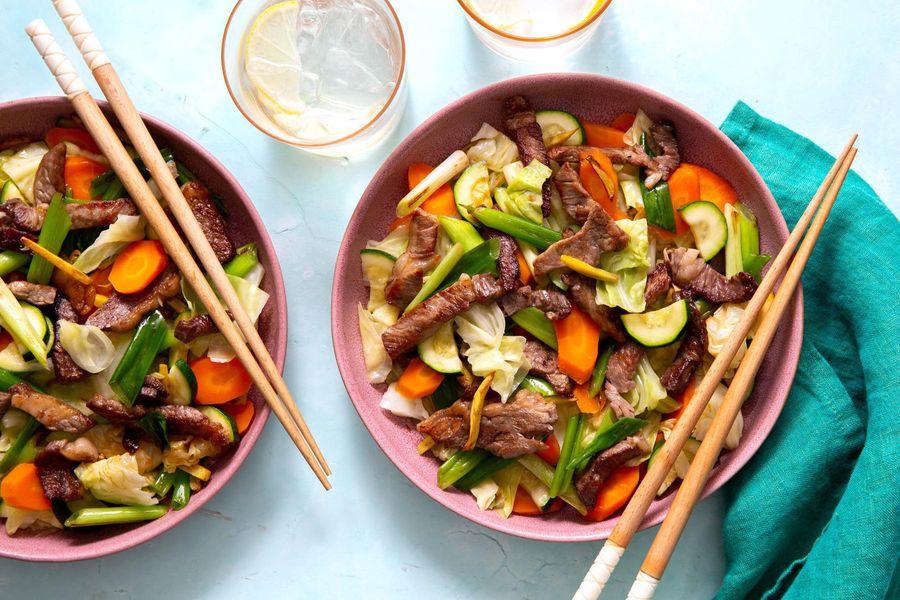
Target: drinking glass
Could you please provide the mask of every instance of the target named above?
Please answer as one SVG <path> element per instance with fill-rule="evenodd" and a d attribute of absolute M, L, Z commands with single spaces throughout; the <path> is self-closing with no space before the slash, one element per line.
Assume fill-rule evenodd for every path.
<path fill-rule="evenodd" d="M 277 140 L 317 154 L 329 156 L 345 156 L 371 148 L 388 136 L 400 120 L 406 102 L 405 43 L 400 21 L 388 0 L 239 0 L 229 16 L 222 39 L 221 60 L 226 87 L 237 108 L 258 129 Z"/>

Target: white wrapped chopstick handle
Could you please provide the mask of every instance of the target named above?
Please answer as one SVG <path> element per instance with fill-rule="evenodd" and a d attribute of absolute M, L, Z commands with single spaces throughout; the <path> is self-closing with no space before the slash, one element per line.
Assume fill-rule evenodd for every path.
<path fill-rule="evenodd" d="M 651 600 L 660 581 L 652 576 L 640 571 L 637 576 L 627 596 L 627 600 Z"/>
<path fill-rule="evenodd" d="M 83 14 L 79 5 L 75 0 L 53 0 L 53 4 L 88 66 L 92 71 L 97 68 L 110 62 L 102 47 Z"/>
<path fill-rule="evenodd" d="M 42 19 L 37 19 L 28 24 L 25 29 L 38 52 L 59 84 L 64 93 L 71 98 L 88 90 L 78 75 L 73 65 L 54 38 L 47 25 Z"/>
<path fill-rule="evenodd" d="M 607 540 L 583 580 L 572 600 L 597 600 L 624 553 L 625 548 Z"/>

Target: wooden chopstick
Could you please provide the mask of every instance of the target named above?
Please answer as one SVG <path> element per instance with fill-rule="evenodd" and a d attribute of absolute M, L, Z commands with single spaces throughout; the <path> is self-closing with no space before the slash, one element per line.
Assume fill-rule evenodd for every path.
<path fill-rule="evenodd" d="M 844 161 L 850 153 L 857 136 L 854 134 L 827 175 L 767 271 L 756 292 L 749 302 L 733 333 L 712 363 L 674 427 L 668 439 L 660 449 L 606 542 L 600 551 L 574 596 L 578 600 L 596 600 L 599 596 L 640 525 L 662 482 L 677 458 L 733 358 L 741 345 L 765 302 L 788 263 Z"/>
<path fill-rule="evenodd" d="M 331 488 L 324 469 L 311 450 L 312 436 L 294 421 L 247 346 L 241 334 L 229 317 L 206 278 L 136 167 L 115 132 L 78 76 L 73 65 L 65 55 L 42 20 L 35 20 L 25 28 L 36 48 L 61 87 L 134 201 L 158 236 L 175 264 L 196 292 L 216 324 L 230 344 L 271 408 L 325 489 Z M 93 56 L 105 57 L 97 45 Z M 225 285 L 219 285 L 224 290 L 232 290 L 225 277 Z M 120 102 L 121 96 L 111 96 Z"/>
<path fill-rule="evenodd" d="M 726 438 L 749 390 L 802 275 L 805 267 L 857 152 L 853 147 L 842 163 L 836 178 L 784 277 L 772 304 L 766 313 L 753 339 L 695 456 L 671 506 L 649 550 L 628 598 L 648 599 L 652 597 L 694 507 L 716 462 Z"/>
<path fill-rule="evenodd" d="M 123 127 L 157 183 L 171 210 L 201 262 L 232 314 L 264 373 L 283 401 L 291 417 L 299 428 L 326 474 L 330 475 L 331 471 L 311 433 L 279 371 L 254 325 L 244 310 L 238 297 L 180 189 L 118 76 L 75 0 L 54 0 L 54 6 Z"/>

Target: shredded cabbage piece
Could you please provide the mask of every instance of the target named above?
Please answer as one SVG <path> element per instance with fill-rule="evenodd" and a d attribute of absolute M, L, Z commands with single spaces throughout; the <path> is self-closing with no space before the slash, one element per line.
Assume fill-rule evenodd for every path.
<path fill-rule="evenodd" d="M 647 452 L 635 458 L 631 459 L 624 464 L 627 466 L 637 466 L 648 460 L 652 453 L 660 427 L 661 414 L 656 411 L 651 411 L 643 417 L 648 423 L 636 434 L 644 439 L 647 444 Z"/>
<path fill-rule="evenodd" d="M 34 204 L 33 187 L 36 174 L 42 158 L 49 150 L 45 142 L 33 142 L 20 149 L 4 160 L 0 167 L 5 178 L 13 182 L 19 191 L 23 200 L 29 204 Z"/>
<path fill-rule="evenodd" d="M 14 507 L 5 502 L 0 507 L 0 518 L 6 519 L 5 525 L 7 534 L 12 535 L 18 531 L 27 529 L 35 531 L 58 529 L 63 529 L 63 525 L 59 521 L 51 509 L 36 511 Z"/>
<path fill-rule="evenodd" d="M 648 357 L 644 353 L 635 371 L 635 385 L 633 389 L 627 392 L 624 396 L 635 410 L 635 414 L 639 415 L 648 410 L 652 411 L 656 409 L 660 402 L 668 397 L 667 391 L 662 385 L 657 374 L 653 369 Z"/>
<path fill-rule="evenodd" d="M 708 353 L 715 357 L 720 353 L 731 336 L 744 313 L 744 308 L 736 304 L 727 303 L 719 306 L 716 310 L 706 321 L 706 325 L 708 340 Z M 724 378 L 730 381 L 746 352 L 746 341 L 739 348 L 725 373 Z"/>
<path fill-rule="evenodd" d="M 543 217 L 541 209 L 542 203 L 541 190 L 544 182 L 552 173 L 551 169 L 534 159 L 529 165 L 516 171 L 510 180 L 509 169 L 504 170 L 509 183 L 507 188 L 499 187 L 494 190 L 494 199 L 502 211 L 520 217 L 538 224 L 542 223 Z"/>
<path fill-rule="evenodd" d="M 502 503 L 502 499 L 497 496 L 500 489 L 499 485 L 495 482 L 493 478 L 489 477 L 484 480 L 470 489 L 470 491 L 476 499 L 476 503 L 479 509 L 483 511 L 493 508 L 500 503 Z"/>
<path fill-rule="evenodd" d="M 139 471 L 137 461 L 133 455 L 127 453 L 90 463 L 83 463 L 75 469 L 75 474 L 85 487 L 89 489 L 96 499 L 111 503 L 126 505 L 152 505 L 157 504 L 158 500 L 153 493 L 145 489 L 153 483 L 152 477 L 142 475 Z"/>
<path fill-rule="evenodd" d="M 106 260 L 116 255 L 130 243 L 141 240 L 145 238 L 145 220 L 142 216 L 132 215 L 120 215 L 108 228 L 101 232 L 97 239 L 80 254 L 72 265 L 86 274 L 94 271 Z"/>
<path fill-rule="evenodd" d="M 724 385 L 719 383 L 699 419 L 693 431 L 692 436 L 698 440 L 703 440 L 709 429 L 724 399 L 727 389 Z M 736 416 L 723 445 L 724 448 L 731 450 L 735 449 L 738 445 L 742 436 L 743 430 L 743 418 L 740 410 Z"/>
<path fill-rule="evenodd" d="M 381 336 L 386 327 L 371 315 L 362 305 L 358 303 L 358 318 L 368 383 L 384 383 L 392 368 L 392 361 L 384 347 Z"/>
<path fill-rule="evenodd" d="M 654 122 L 645 114 L 643 110 L 639 109 L 636 114 L 635 120 L 631 127 L 625 132 L 623 139 L 626 145 L 636 145 L 640 144 L 642 135 L 649 136 L 651 127 Z"/>
<path fill-rule="evenodd" d="M 77 365 L 86 371 L 93 374 L 99 373 L 110 366 L 116 354 L 116 350 L 112 342 L 100 328 L 90 325 L 84 325 L 65 320 L 57 322 L 59 340 L 60 344 L 66 351 Z"/>
<path fill-rule="evenodd" d="M 475 375 L 485 377 L 491 373 L 495 374 L 490 387 L 501 396 L 501 401 L 505 402 L 526 376 L 530 365 L 524 354 L 525 338 L 520 336 L 505 336 L 505 318 L 497 303 L 487 305 L 477 304 L 455 318 L 458 334 L 469 347 L 464 353 Z"/>
<path fill-rule="evenodd" d="M 383 395 L 380 404 L 381 408 L 398 416 L 412 418 L 422 420 L 429 416 L 428 411 L 425 409 L 421 398 L 413 399 L 408 398 L 397 390 L 396 383 L 391 383 Z"/>
<path fill-rule="evenodd" d="M 701 443 L 693 438 L 689 438 L 686 442 L 670 470 L 664 479 L 657 492 L 657 495 L 661 495 L 674 483 L 676 479 L 682 479 L 686 476 L 691 463 Z M 660 422 L 660 431 L 663 435 L 665 440 L 669 438 L 675 425 L 676 419 L 668 419 Z"/>
<path fill-rule="evenodd" d="M 603 305 L 622 308 L 629 313 L 642 313 L 646 307 L 644 296 L 648 271 L 650 266 L 648 229 L 646 219 L 631 220 L 622 219 L 615 222 L 629 237 L 628 245 L 621 250 L 602 254 L 597 266 L 618 276 L 617 283 L 610 283 L 598 280 L 596 284 L 596 302 Z"/>
<path fill-rule="evenodd" d="M 470 162 L 483 161 L 491 171 L 501 171 L 505 165 L 519 160 L 518 148 L 514 142 L 504 134 L 487 123 L 483 123 L 480 129 L 471 139 L 472 144 L 466 152 Z"/>

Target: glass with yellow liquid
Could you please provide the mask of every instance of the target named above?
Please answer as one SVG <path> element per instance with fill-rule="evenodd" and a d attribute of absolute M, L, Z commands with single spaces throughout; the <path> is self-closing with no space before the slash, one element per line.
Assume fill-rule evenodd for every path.
<path fill-rule="evenodd" d="M 581 47 L 596 31 L 601 17 L 612 0 L 558 0 L 551 2 L 544 0 L 458 0 L 476 36 L 489 48 L 501 56 L 523 62 L 552 60 L 567 56 Z"/>
<path fill-rule="evenodd" d="M 344 156 L 369 149 L 389 135 L 399 121 L 405 104 L 405 45 L 402 30 L 395 11 L 387 0 L 239 0 L 229 17 L 223 37 L 221 56 L 226 85 L 237 107 L 254 126 L 275 139 L 318 154 Z"/>

